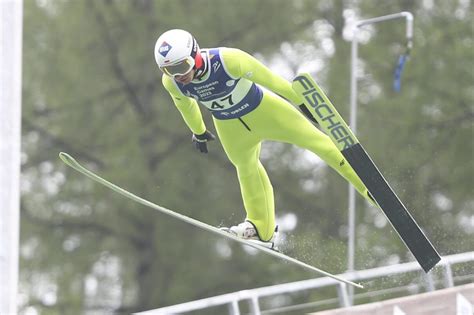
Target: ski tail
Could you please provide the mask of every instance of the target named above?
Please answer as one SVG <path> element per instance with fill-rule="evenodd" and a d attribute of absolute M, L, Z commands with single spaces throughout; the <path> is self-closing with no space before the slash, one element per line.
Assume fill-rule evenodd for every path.
<path fill-rule="evenodd" d="M 438 253 L 383 176 L 349 127 L 320 87 L 309 74 L 305 73 L 297 76 L 293 81 L 293 88 L 302 99 L 310 112 L 338 148 L 374 198 L 376 202 L 400 237 L 409 249 L 425 272 L 431 270 L 441 259 Z"/>

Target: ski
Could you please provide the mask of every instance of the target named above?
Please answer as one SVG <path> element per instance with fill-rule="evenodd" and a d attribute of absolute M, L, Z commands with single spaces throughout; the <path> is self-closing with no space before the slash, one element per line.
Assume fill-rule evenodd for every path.
<path fill-rule="evenodd" d="M 331 102 L 319 86 L 307 72 L 299 75 L 293 80 L 293 88 L 302 98 L 306 106 L 322 128 L 331 139 L 352 167 L 374 198 L 376 202 L 400 237 L 426 273 L 434 267 L 441 259 L 438 253 L 390 186 L 360 143 Z"/>
<path fill-rule="evenodd" d="M 128 198 L 136 202 L 187 223 L 205 230 L 227 238 L 244 245 L 252 247 L 262 252 L 272 256 L 328 277 L 343 283 L 359 288 L 363 288 L 362 285 L 345 279 L 288 256 L 278 251 L 266 247 L 255 242 L 251 242 L 240 238 L 218 228 L 171 210 L 158 205 L 140 197 L 106 180 L 83 166 L 67 153 L 61 152 L 59 155 L 60 159 L 67 165 L 91 179 Z"/>

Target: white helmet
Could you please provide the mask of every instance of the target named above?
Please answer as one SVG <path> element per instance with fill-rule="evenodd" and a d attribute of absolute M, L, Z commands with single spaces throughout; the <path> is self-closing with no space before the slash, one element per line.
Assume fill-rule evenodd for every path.
<path fill-rule="evenodd" d="M 203 62 L 197 42 L 193 36 L 189 32 L 178 29 L 172 29 L 162 34 L 156 42 L 154 52 L 156 62 L 161 70 L 166 74 L 173 77 L 177 75 L 184 75 L 193 69 L 201 68 Z"/>

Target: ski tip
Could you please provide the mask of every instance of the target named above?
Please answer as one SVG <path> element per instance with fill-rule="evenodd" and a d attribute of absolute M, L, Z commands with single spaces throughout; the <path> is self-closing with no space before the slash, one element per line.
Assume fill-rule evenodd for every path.
<path fill-rule="evenodd" d="M 303 76 L 311 76 L 309 72 L 301 72 L 297 74 L 296 77 Z"/>
<path fill-rule="evenodd" d="M 59 154 L 59 158 L 66 164 L 70 166 L 74 164 L 75 163 L 77 163 L 74 158 L 67 153 L 63 152 L 60 152 Z"/>
<path fill-rule="evenodd" d="M 71 158 L 70 155 L 64 152 L 60 152 L 59 154 L 59 158 L 63 161 L 65 162 L 68 158 Z"/>

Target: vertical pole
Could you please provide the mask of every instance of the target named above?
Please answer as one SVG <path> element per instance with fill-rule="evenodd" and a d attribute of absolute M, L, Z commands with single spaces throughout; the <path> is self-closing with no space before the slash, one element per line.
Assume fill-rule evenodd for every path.
<path fill-rule="evenodd" d="M 347 287 L 345 283 L 340 283 L 337 287 L 338 294 L 339 298 L 339 306 L 342 307 L 348 307 L 351 305 L 349 299 L 347 292 Z"/>
<path fill-rule="evenodd" d="M 399 13 L 393 14 L 360 21 L 355 24 L 353 34 L 351 49 L 351 62 L 350 95 L 350 119 L 349 124 L 352 131 L 356 136 L 357 126 L 357 73 L 358 51 L 358 34 L 359 28 L 365 25 L 382 22 L 395 19 L 402 18 L 406 18 L 406 30 L 407 48 L 412 49 L 413 25 L 413 15 L 409 12 L 401 12 Z M 348 210 L 348 261 L 348 272 L 354 271 L 355 265 L 354 261 L 355 253 L 355 228 L 356 224 L 355 220 L 356 212 L 356 197 L 355 188 L 349 183 Z M 353 288 L 349 286 L 349 300 L 352 305 L 353 297 Z"/>
<path fill-rule="evenodd" d="M 452 270 L 450 262 L 446 262 L 444 270 L 444 284 L 446 288 L 450 288 L 454 286 L 454 283 Z"/>
<path fill-rule="evenodd" d="M 260 315 L 261 313 L 260 307 L 259 304 L 258 296 L 252 296 L 249 302 L 250 302 L 250 314 L 255 315 Z"/>
<path fill-rule="evenodd" d="M 228 303 L 229 314 L 232 315 L 240 315 L 240 311 L 239 307 L 238 300 L 233 300 L 229 305 Z"/>
<path fill-rule="evenodd" d="M 435 285 L 434 280 L 432 274 L 433 273 L 426 273 L 426 275 L 423 271 L 422 275 L 425 281 L 426 285 L 427 291 L 431 292 L 435 290 Z"/>
<path fill-rule="evenodd" d="M 357 34 L 358 28 L 355 26 L 351 48 L 351 64 L 350 99 L 350 120 L 349 125 L 354 134 L 356 134 L 357 126 L 357 72 L 358 44 Z M 349 183 L 349 198 L 348 205 L 349 203 L 348 234 L 348 271 L 350 272 L 354 270 L 355 264 L 355 225 L 356 199 L 355 188 Z M 352 306 L 353 296 L 353 288 L 349 288 L 349 302 Z"/>
<path fill-rule="evenodd" d="M 20 158 L 21 120 L 21 86 L 22 34 L 22 0 L 0 0 L 0 314 L 17 314 L 17 309 L 19 233 L 19 192 Z"/>

